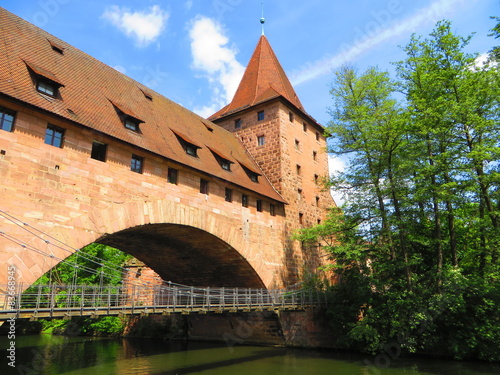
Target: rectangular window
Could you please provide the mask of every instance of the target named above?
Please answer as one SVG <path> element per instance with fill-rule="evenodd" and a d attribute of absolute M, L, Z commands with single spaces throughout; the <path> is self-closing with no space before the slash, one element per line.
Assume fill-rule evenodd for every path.
<path fill-rule="evenodd" d="M 236 119 L 234 125 L 235 129 L 240 129 L 242 125 L 242 120 L 240 119 Z"/>
<path fill-rule="evenodd" d="M 192 156 L 197 157 L 197 147 L 189 143 L 186 143 L 185 146 L 185 150 L 187 154 Z"/>
<path fill-rule="evenodd" d="M 276 215 L 275 210 L 275 206 L 274 204 L 270 204 L 270 214 L 271 216 L 275 216 Z"/>
<path fill-rule="evenodd" d="M 124 121 L 124 124 L 125 128 L 135 131 L 139 131 L 139 123 L 135 120 L 130 117 L 126 117 Z"/>
<path fill-rule="evenodd" d="M 93 141 L 92 146 L 91 154 L 91 158 L 104 162 L 106 159 L 107 148 L 107 144 L 102 143 L 97 141 Z"/>
<path fill-rule="evenodd" d="M 294 121 L 294 114 L 291 112 L 289 112 L 289 121 L 292 122 Z"/>
<path fill-rule="evenodd" d="M 316 173 L 314 176 L 314 182 L 317 184 L 319 181 L 319 177 Z"/>
<path fill-rule="evenodd" d="M 169 183 L 177 185 L 178 181 L 178 170 L 173 168 L 168 168 L 167 177 Z"/>
<path fill-rule="evenodd" d="M 232 202 L 232 189 L 226 188 L 225 189 L 225 201 L 230 202 Z"/>
<path fill-rule="evenodd" d="M 15 117 L 15 112 L 0 107 L 0 129 L 10 132 L 13 130 L 14 119 Z"/>
<path fill-rule="evenodd" d="M 318 132 L 316 132 L 316 141 L 319 141 L 320 137 L 320 133 Z"/>
<path fill-rule="evenodd" d="M 259 111 L 257 115 L 258 115 L 258 121 L 260 121 L 264 120 L 265 116 L 264 111 Z"/>
<path fill-rule="evenodd" d="M 208 188 L 209 186 L 209 182 L 207 180 L 201 179 L 200 180 L 200 193 L 204 194 L 208 194 L 209 190 Z"/>
<path fill-rule="evenodd" d="M 316 206 L 319 207 L 320 203 L 320 198 L 318 197 L 316 197 Z"/>
<path fill-rule="evenodd" d="M 248 207 L 248 195 L 244 194 L 242 194 L 242 206 L 244 207 Z"/>
<path fill-rule="evenodd" d="M 303 224 L 304 218 L 303 220 L 304 215 L 303 213 L 299 213 L 299 223 L 302 224 Z"/>
<path fill-rule="evenodd" d="M 257 137 L 258 145 L 259 146 L 263 146 L 265 143 L 265 136 L 262 135 Z"/>
<path fill-rule="evenodd" d="M 257 199 L 256 203 L 256 207 L 258 212 L 262 212 L 263 210 L 263 204 L 262 200 L 258 199 Z"/>
<path fill-rule="evenodd" d="M 221 159 L 221 163 L 220 163 L 222 168 L 225 170 L 230 171 L 231 169 L 231 164 L 228 160 L 224 159 Z"/>
<path fill-rule="evenodd" d="M 300 150 L 300 141 L 296 139 L 295 140 L 295 148 L 296 150 Z"/>
<path fill-rule="evenodd" d="M 299 175 L 300 177 L 301 173 L 301 166 L 297 164 L 296 167 L 296 171 L 297 175 Z"/>
<path fill-rule="evenodd" d="M 304 121 L 303 123 L 303 131 L 306 132 L 307 132 L 307 125 Z"/>
<path fill-rule="evenodd" d="M 315 151 L 313 151 L 313 160 L 316 161 L 317 161 L 317 152 Z"/>
<path fill-rule="evenodd" d="M 36 88 L 39 92 L 55 97 L 57 92 L 57 86 L 47 81 L 43 80 L 38 80 L 37 83 Z"/>
<path fill-rule="evenodd" d="M 143 164 L 144 160 L 143 157 L 135 155 L 132 155 L 131 164 L 131 171 L 138 173 L 143 173 Z"/>
<path fill-rule="evenodd" d="M 62 148 L 63 139 L 64 135 L 64 129 L 58 127 L 50 124 L 47 126 L 44 143 L 57 147 Z"/>

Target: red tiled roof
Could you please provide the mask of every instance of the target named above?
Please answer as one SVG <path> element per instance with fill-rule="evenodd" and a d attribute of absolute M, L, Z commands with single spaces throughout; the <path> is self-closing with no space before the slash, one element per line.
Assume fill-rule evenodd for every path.
<path fill-rule="evenodd" d="M 280 202 L 284 201 L 267 179 L 261 179 L 259 185 L 252 182 L 242 167 L 237 164 L 230 172 L 222 169 L 219 163 L 215 160 L 209 147 L 242 161 L 255 170 L 260 170 L 238 139 L 229 132 L 215 125 L 139 83 L 35 26 L 0 7 L 0 93 L 100 132 L 200 171 L 207 173 Z M 35 64 L 39 69 L 37 74 L 52 74 L 51 79 L 65 85 L 58 90 L 62 99 L 46 100 L 45 96 L 36 90 L 24 61 Z M 117 103 L 125 113 L 143 121 L 140 134 L 125 128 L 112 103 Z M 198 151 L 198 158 L 187 155 L 174 132 L 182 135 L 201 147 Z M 64 54 L 54 51 L 47 39 L 64 50 Z M 150 94 L 153 100 L 146 99 L 144 92 Z"/>
<path fill-rule="evenodd" d="M 266 37 L 262 34 L 252 56 L 237 90 L 231 103 L 210 117 L 210 119 L 215 119 L 230 113 L 269 99 L 281 96 L 285 98 L 300 110 L 304 111 L 303 107 L 294 89 L 284 71 L 269 43 Z"/>

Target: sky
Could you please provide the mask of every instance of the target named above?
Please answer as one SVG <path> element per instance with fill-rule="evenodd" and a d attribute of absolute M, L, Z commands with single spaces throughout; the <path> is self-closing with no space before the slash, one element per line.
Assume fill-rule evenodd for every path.
<path fill-rule="evenodd" d="M 392 62 L 403 60 L 405 55 L 402 49 L 409 41 L 412 34 L 427 36 L 439 20 L 450 20 L 455 34 L 466 36 L 475 33 L 466 51 L 473 53 L 483 54 L 500 42 L 487 35 L 496 22 L 490 16 L 500 16 L 500 0 L 236 0 L 29 0 L 1 0 L 0 5 L 6 9 L 189 109 L 206 118 L 230 102 L 262 32 L 261 17 L 265 17 L 264 32 L 293 85 L 306 111 L 321 124 L 325 125 L 329 122 L 328 107 L 333 103 L 329 92 L 335 69 L 345 64 L 352 64 L 361 71 L 373 66 L 393 72 Z M 343 169 L 343 160 L 331 158 L 331 169 Z"/>

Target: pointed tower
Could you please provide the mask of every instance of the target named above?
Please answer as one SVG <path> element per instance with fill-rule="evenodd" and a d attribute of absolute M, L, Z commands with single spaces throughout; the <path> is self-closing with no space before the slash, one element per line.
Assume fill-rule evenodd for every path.
<path fill-rule="evenodd" d="M 328 161 L 323 127 L 314 120 L 305 110 L 269 43 L 265 35 L 262 34 L 232 101 L 208 119 L 236 134 L 259 165 L 265 175 L 287 202 L 285 209 L 285 243 L 284 255 L 287 268 L 283 274 L 285 286 L 300 280 L 303 273 L 313 273 L 322 262 L 322 254 L 317 254 L 317 248 L 307 250 L 299 243 L 289 238 L 293 232 L 302 227 L 316 225 L 325 219 L 327 209 L 335 204 L 329 192 L 322 187 L 321 181 L 328 173 Z"/>

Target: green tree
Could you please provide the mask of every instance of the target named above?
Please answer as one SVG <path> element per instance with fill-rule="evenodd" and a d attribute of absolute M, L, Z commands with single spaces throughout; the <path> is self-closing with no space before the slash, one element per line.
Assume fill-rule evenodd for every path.
<path fill-rule="evenodd" d="M 453 35 L 450 22 L 442 21 L 427 38 L 413 36 L 405 49 L 406 59 L 395 64 L 399 80 L 393 83 L 388 74 L 372 68 L 359 75 L 353 67 L 342 67 L 335 75 L 331 92 L 334 103 L 327 131 L 332 135 L 332 152 L 338 155 L 348 154 L 351 159 L 347 169 L 332 179 L 331 186 L 346 193 L 347 201 L 342 210 L 333 209 L 328 218 L 317 227 L 302 229 L 296 239 L 322 245 L 329 252 L 338 282 L 331 287 L 334 302 L 330 308 L 332 324 L 342 336 L 340 346 L 374 353 L 384 350 L 385 344 L 397 342 L 400 348 L 409 352 L 431 352 L 462 358 L 500 359 L 499 305 L 500 301 L 500 267 L 498 263 L 500 197 L 499 74 L 497 65 L 476 66 L 476 55 L 464 52 L 471 38 Z M 399 103 L 393 98 L 396 88 L 405 96 Z"/>

